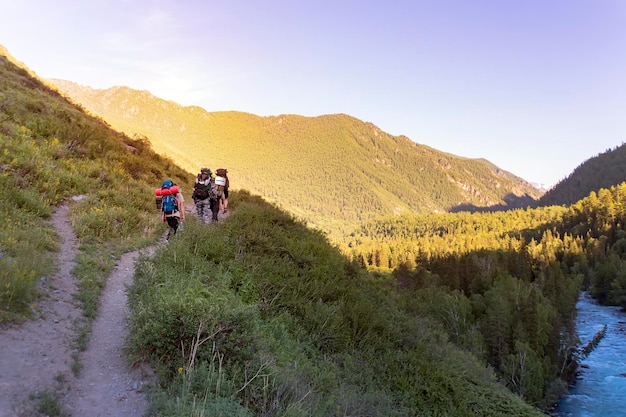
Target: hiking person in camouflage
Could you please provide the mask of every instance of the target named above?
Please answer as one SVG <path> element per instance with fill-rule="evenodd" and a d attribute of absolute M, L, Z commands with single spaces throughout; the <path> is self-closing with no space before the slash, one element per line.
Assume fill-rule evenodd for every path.
<path fill-rule="evenodd" d="M 216 179 L 213 177 L 211 177 L 211 185 L 209 195 L 210 193 L 210 208 L 212 215 L 211 219 L 213 223 L 218 223 L 218 215 L 220 208 L 220 202 L 222 197 L 223 191 L 216 183 Z"/>
<path fill-rule="evenodd" d="M 200 173 L 197 176 L 195 180 L 194 189 L 192 193 L 192 198 L 195 204 L 197 217 L 207 224 L 210 222 L 211 208 L 211 203 L 210 199 L 211 195 L 212 179 L 212 171 L 208 168 L 202 168 Z"/>

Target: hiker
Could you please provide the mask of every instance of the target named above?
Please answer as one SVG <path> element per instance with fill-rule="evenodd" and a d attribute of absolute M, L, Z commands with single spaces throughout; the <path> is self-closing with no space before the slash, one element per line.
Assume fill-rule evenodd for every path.
<path fill-rule="evenodd" d="M 167 222 L 169 229 L 166 239 L 168 242 L 170 238 L 175 235 L 179 227 L 180 222 L 185 220 L 184 202 L 184 198 L 181 191 L 177 185 L 170 180 L 165 180 L 162 184 L 160 192 L 161 200 L 162 222 Z"/>
<path fill-rule="evenodd" d="M 227 175 L 228 169 L 220 168 L 215 171 L 217 176 L 225 178 L 225 184 L 223 188 L 222 196 L 220 200 L 220 211 L 223 213 L 227 213 L 228 205 L 228 200 L 229 180 Z"/>
<path fill-rule="evenodd" d="M 195 204 L 197 217 L 206 224 L 210 222 L 209 212 L 211 209 L 210 196 L 212 173 L 209 168 L 202 168 L 200 172 L 195 179 L 194 190 L 192 194 L 192 198 Z"/>
<path fill-rule="evenodd" d="M 218 220 L 218 215 L 220 208 L 220 201 L 222 197 L 223 193 L 221 189 L 217 186 L 215 178 L 211 177 L 210 200 L 210 207 L 212 214 L 212 222 L 217 224 Z"/>

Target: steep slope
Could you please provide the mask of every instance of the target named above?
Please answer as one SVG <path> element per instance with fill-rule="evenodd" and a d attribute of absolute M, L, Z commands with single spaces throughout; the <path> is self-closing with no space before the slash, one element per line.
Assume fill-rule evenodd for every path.
<path fill-rule="evenodd" d="M 145 91 L 139 91 L 124 87 L 97 90 L 60 80 L 49 80 L 73 100 L 127 134 L 147 137 L 157 151 L 170 157 L 186 169 L 196 172 L 201 166 L 228 167 L 233 187 L 247 189 L 277 203 L 296 215 L 326 229 L 344 228 L 381 214 L 432 211 L 448 211 L 461 208 L 525 206 L 540 196 L 540 192 L 524 181 L 484 160 L 468 159 L 445 153 L 413 142 L 406 137 L 389 135 L 373 125 L 343 114 L 308 117 L 289 115 L 262 117 L 240 112 L 208 112 L 198 107 L 184 107 L 158 98 Z"/>
<path fill-rule="evenodd" d="M 0 56 L 2 56 L 6 57 L 7 61 L 19 68 L 25 71 L 32 77 L 36 78 L 36 74 L 22 62 L 18 60 L 13 56 L 12 56 L 6 48 L 2 45 L 0 45 Z"/>
<path fill-rule="evenodd" d="M 155 222 L 154 188 L 165 178 L 173 179 L 186 191 L 191 183 L 191 173 L 184 171 L 170 160 L 157 154 L 142 142 L 134 140 L 112 129 L 100 120 L 89 115 L 32 75 L 26 67 L 17 64 L 0 49 L 0 192 L 0 217 L 4 221 L 0 232 L 0 287 L 6 291 L 0 291 L 0 320 L 31 313 L 30 303 L 37 296 L 35 278 L 48 274 L 51 268 L 45 254 L 54 250 L 53 233 L 44 225 L 56 206 L 73 196 L 82 196 L 72 209 L 72 223 L 83 242 L 93 245 L 101 244 L 108 250 L 120 250 L 110 241 L 115 239 L 118 246 L 133 245 L 159 234 L 160 222 Z"/>
<path fill-rule="evenodd" d="M 572 204 L 587 196 L 592 191 L 596 192 L 603 188 L 608 188 L 626 181 L 626 145 L 623 144 L 613 149 L 610 149 L 605 152 L 587 160 L 577 167 L 569 176 L 558 183 L 543 196 L 539 199 L 539 205 L 543 206 Z"/>
<path fill-rule="evenodd" d="M 104 311 L 103 318 L 118 318 L 118 324 L 109 322 L 114 328 L 98 328 L 90 326 L 99 309 L 106 310 L 108 273 L 121 253 L 144 246 L 161 235 L 162 225 L 154 205 L 154 188 L 166 175 L 187 187 L 190 175 L 140 142 L 134 141 L 86 113 L 37 79 L 25 65 L 4 54 L 6 50 L 0 47 L 0 200 L 0 217 L 3 223 L 0 234 L 0 416 L 31 415 L 68 415 L 62 404 L 67 398 L 81 395 L 82 381 L 72 378 L 80 369 L 86 371 L 80 352 L 86 349 L 89 336 L 102 332 L 109 342 L 124 343 L 123 317 Z M 92 393 L 104 387 L 107 391 L 106 400 L 117 402 L 106 410 L 113 415 L 132 415 L 119 412 L 119 407 L 134 395 L 122 388 L 115 397 L 107 393 L 129 380 L 118 373 L 113 382 L 96 369 L 99 385 L 88 386 Z M 132 277 L 132 261 L 123 256 L 119 264 L 126 280 Z M 112 361 L 99 355 L 90 365 L 111 367 Z M 118 349 L 105 354 L 113 354 L 120 366 L 126 365 Z M 126 306 L 116 297 L 113 308 Z M 123 281 L 113 293 L 124 293 Z M 78 415 L 97 415 L 93 411 Z"/>

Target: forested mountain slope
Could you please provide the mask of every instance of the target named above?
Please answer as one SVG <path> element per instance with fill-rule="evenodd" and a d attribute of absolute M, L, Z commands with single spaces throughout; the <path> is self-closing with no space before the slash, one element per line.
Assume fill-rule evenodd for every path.
<path fill-rule="evenodd" d="M 543 195 L 539 200 L 540 206 L 572 204 L 583 198 L 593 191 L 597 192 L 603 188 L 608 188 L 626 181 L 626 146 L 623 144 L 613 149 L 609 149 L 605 152 L 591 158 L 587 160 L 580 165 L 569 175 L 558 183 L 550 190 Z"/>
<path fill-rule="evenodd" d="M 481 351 L 508 386 L 528 400 L 547 404 L 575 378 L 578 364 L 593 347 L 593 340 L 602 337 L 602 331 L 582 348 L 575 332 L 576 302 L 583 288 L 602 303 L 626 307 L 626 276 L 623 272 L 626 255 L 626 182 L 609 188 L 603 188 L 568 206 L 551 206 L 490 213 L 453 213 L 389 216 L 365 223 L 344 241 L 344 252 L 349 253 L 355 263 L 380 272 L 393 270 L 395 288 L 400 288 L 416 311 L 428 311 L 443 320 L 453 340 L 473 351 Z M 439 290 L 446 296 L 435 302 Z M 460 311 L 450 308 L 464 306 Z M 478 339 L 480 347 L 473 345 Z"/>
<path fill-rule="evenodd" d="M 184 107 L 158 98 L 145 91 L 139 91 L 124 87 L 97 90 L 60 80 L 50 80 L 76 102 L 129 135 L 141 135 L 148 138 L 156 151 L 169 156 L 193 173 L 205 165 L 215 168 L 222 166 L 228 167 L 233 187 L 246 189 L 280 205 L 295 215 L 327 230 L 343 229 L 381 214 L 420 212 L 440 212 L 462 209 L 527 206 L 542 194 L 525 181 L 484 160 L 470 159 L 449 154 L 413 142 L 406 137 L 387 134 L 374 125 L 343 114 L 308 117 L 289 115 L 262 117 L 240 112 L 208 112 L 198 107 Z"/>

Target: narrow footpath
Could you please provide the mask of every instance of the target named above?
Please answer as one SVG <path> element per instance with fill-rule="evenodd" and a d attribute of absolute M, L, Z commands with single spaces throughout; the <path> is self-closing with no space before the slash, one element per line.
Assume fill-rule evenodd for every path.
<path fill-rule="evenodd" d="M 9 325 L 0 327 L 0 417 L 31 416 L 29 398 L 34 395 L 58 391 L 71 374 L 72 352 L 72 344 L 75 334 L 75 323 L 82 313 L 74 298 L 77 291 L 76 281 L 71 273 L 77 251 L 77 241 L 67 217 L 69 210 L 67 206 L 60 206 L 52 216 L 52 221 L 62 240 L 57 260 L 58 272 L 52 276 L 41 278 L 39 285 L 47 294 L 35 308 L 35 319 L 18 325 Z"/>
<path fill-rule="evenodd" d="M 48 279 L 42 277 L 41 288 L 49 294 L 42 299 L 34 319 L 21 324 L 0 326 L 0 417 L 21 417 L 37 415 L 34 408 L 38 397 L 47 394 L 58 398 L 62 413 L 74 417 L 118 416 L 123 417 L 143 417 L 148 409 L 145 388 L 153 379 L 149 366 L 141 365 L 132 367 L 126 363 L 123 351 L 127 329 L 126 322 L 128 313 L 126 286 L 132 283 L 134 272 L 134 264 L 141 252 L 135 251 L 123 255 L 108 279 L 101 295 L 98 316 L 92 325 L 92 333 L 86 350 L 78 354 L 73 346 L 82 312 L 76 300 L 77 284 L 72 274 L 78 249 L 78 244 L 68 218 L 69 208 L 64 204 L 58 208 L 52 217 L 52 223 L 61 237 L 61 246 L 57 260 L 58 272 Z M 77 354 L 82 368 L 77 378 L 72 372 L 73 359 Z"/>
<path fill-rule="evenodd" d="M 150 381 L 151 372 L 148 366 L 142 364 L 132 367 L 127 364 L 123 350 L 127 331 L 127 320 L 129 313 L 127 301 L 126 285 L 131 283 L 134 272 L 134 265 L 140 253 L 136 251 L 124 254 L 108 279 L 102 296 L 97 319 L 93 322 L 92 335 L 87 350 L 82 353 L 80 361 L 83 365 L 79 377 L 71 382 L 72 388 L 68 395 L 66 406 L 71 415 L 77 417 L 83 416 L 96 417 L 112 416 L 119 417 L 139 417 L 145 414 L 148 404 L 145 393 L 146 384 Z"/>

